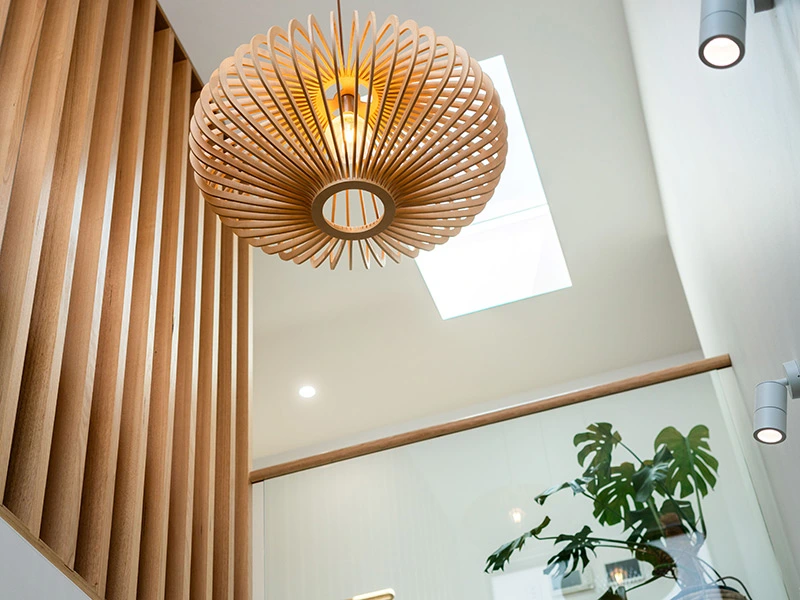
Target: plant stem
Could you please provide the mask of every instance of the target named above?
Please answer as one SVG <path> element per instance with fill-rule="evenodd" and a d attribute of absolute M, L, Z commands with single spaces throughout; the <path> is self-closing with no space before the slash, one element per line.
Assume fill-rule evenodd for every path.
<path fill-rule="evenodd" d="M 695 494 L 698 506 L 699 519 L 702 532 L 703 536 L 703 542 L 707 537 L 707 529 L 705 521 L 704 516 L 700 493 L 699 492 L 696 481 L 694 486 L 695 490 Z"/>
<path fill-rule="evenodd" d="M 622 442 L 620 440 L 619 445 L 622 447 L 632 455 L 640 464 L 644 464 L 642 460 L 632 449 Z"/>
<path fill-rule="evenodd" d="M 647 506 L 649 507 L 652 514 L 655 520 L 658 525 L 660 533 L 662 538 L 666 538 L 666 533 L 660 518 L 659 513 L 651 496 L 647 501 Z"/>

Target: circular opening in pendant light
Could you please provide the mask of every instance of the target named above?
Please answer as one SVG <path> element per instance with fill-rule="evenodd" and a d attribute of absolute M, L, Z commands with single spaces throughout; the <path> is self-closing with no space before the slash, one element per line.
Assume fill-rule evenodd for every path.
<path fill-rule="evenodd" d="M 346 240 L 357 240 L 372 237 L 385 230 L 392 223 L 395 213 L 395 204 L 390 195 L 380 187 L 369 182 L 355 180 L 342 182 L 329 186 L 318 193 L 312 204 L 312 217 L 315 224 L 331 236 Z"/>
<path fill-rule="evenodd" d="M 326 200 L 323 206 L 323 215 L 329 225 L 343 232 L 360 231 L 366 231 L 370 230 L 381 221 L 385 213 L 385 208 L 382 200 L 374 194 L 360 189 L 348 189 L 336 193 Z"/>

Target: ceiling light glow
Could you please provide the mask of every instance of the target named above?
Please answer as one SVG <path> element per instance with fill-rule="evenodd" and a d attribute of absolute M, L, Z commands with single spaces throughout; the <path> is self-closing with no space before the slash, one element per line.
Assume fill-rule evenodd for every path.
<path fill-rule="evenodd" d="M 509 513 L 509 515 L 515 524 L 519 524 L 523 521 L 525 514 L 523 510 L 519 508 L 513 508 Z"/>
<path fill-rule="evenodd" d="M 316 390 L 313 386 L 309 385 L 304 385 L 298 390 L 299 395 L 303 398 L 310 399 L 316 395 Z"/>

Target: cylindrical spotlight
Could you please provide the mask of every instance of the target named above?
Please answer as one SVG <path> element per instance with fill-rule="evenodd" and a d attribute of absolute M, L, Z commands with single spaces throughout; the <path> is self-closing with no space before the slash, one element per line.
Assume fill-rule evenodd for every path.
<path fill-rule="evenodd" d="M 736 65 L 743 59 L 745 52 L 745 39 L 747 0 L 702 0 L 699 55 L 703 63 L 710 67 L 720 69 L 729 68 Z"/>
<path fill-rule="evenodd" d="M 783 442 L 786 438 L 787 414 L 787 389 L 786 384 L 776 381 L 765 381 L 756 386 L 754 421 L 754 436 L 757 441 L 766 444 L 777 444 Z"/>

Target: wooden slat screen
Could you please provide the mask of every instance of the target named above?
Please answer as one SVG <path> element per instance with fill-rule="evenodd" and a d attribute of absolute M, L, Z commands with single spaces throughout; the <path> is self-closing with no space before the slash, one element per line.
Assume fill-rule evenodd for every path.
<path fill-rule="evenodd" d="M 4 136 L 0 153 L 0 515 L 94 599 L 250 599 L 249 407 L 251 396 L 251 247 L 234 236 L 205 205 L 188 167 L 188 124 L 202 84 L 155 0 L 0 0 L 0 128 Z"/>

